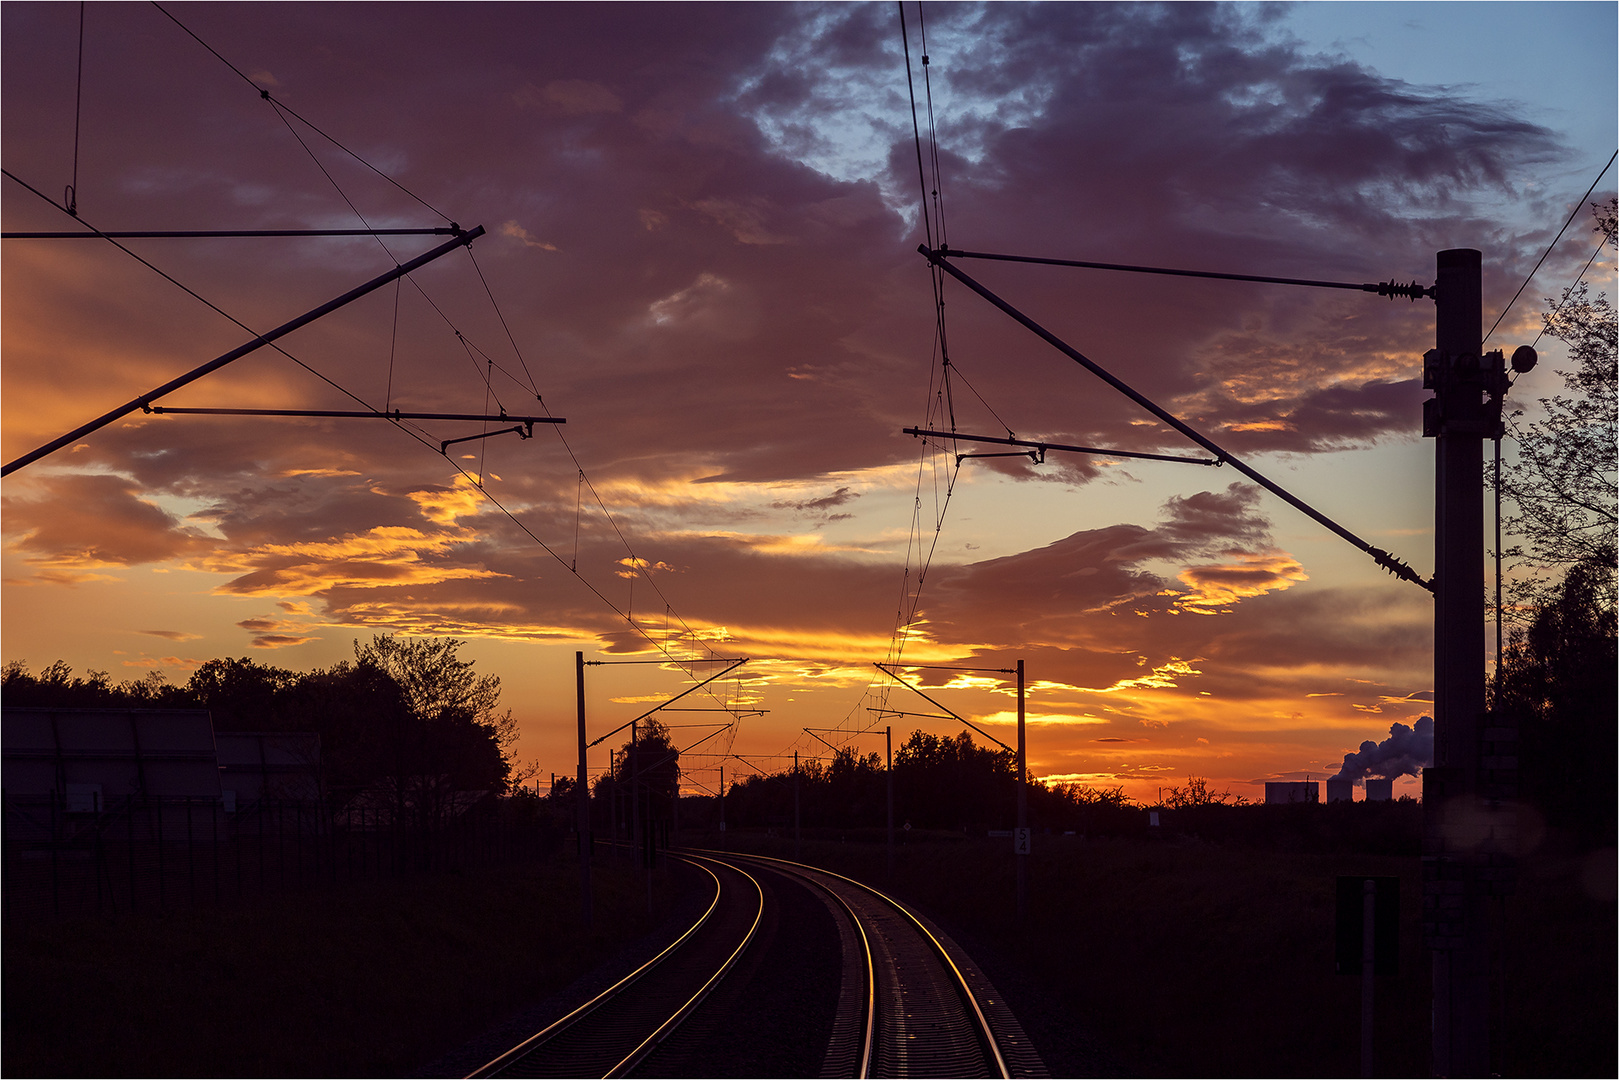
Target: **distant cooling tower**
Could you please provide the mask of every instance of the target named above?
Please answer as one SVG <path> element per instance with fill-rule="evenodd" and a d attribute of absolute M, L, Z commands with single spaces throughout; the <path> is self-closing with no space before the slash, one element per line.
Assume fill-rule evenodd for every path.
<path fill-rule="evenodd" d="M 1302 782 L 1265 782 L 1265 800 L 1267 804 L 1306 803 L 1319 803 L 1319 782 L 1312 781 Z"/>
<path fill-rule="evenodd" d="M 1348 802 L 1353 801 L 1353 781 L 1346 779 L 1339 779 L 1333 778 L 1326 781 L 1328 803 L 1343 801 Z"/>
<path fill-rule="evenodd" d="M 1365 782 L 1366 788 L 1365 801 L 1390 801 L 1393 797 L 1393 779 L 1367 778 Z"/>

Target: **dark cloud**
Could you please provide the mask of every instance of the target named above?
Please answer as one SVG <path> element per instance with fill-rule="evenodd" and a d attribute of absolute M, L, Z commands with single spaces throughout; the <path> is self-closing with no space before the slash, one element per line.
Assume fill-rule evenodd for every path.
<path fill-rule="evenodd" d="M 860 493 L 846 487 L 840 487 L 830 494 L 816 499 L 789 502 L 785 501 L 773 502 L 772 506 L 778 509 L 789 509 L 799 511 L 822 511 L 844 505 L 860 497 Z"/>
<path fill-rule="evenodd" d="M 101 474 L 63 474 L 40 479 L 27 496 L 7 496 L 3 499 L 6 532 L 14 536 L 11 546 L 35 562 L 73 566 L 125 566 L 164 561 L 208 549 L 212 545 L 198 530 L 182 525 L 174 516 L 143 497 L 142 486 L 124 477 Z"/>
<path fill-rule="evenodd" d="M 91 6 L 79 211 L 100 228 L 351 228 L 350 199 L 379 227 L 485 224 L 488 237 L 283 339 L 240 360 L 164 401 L 181 406 L 555 413 L 565 427 L 451 446 L 478 424 L 138 415 L 95 433 L 50 463 L 80 471 L 11 479 L 5 528 L 39 581 L 87 587 L 91 568 L 178 560 L 291 615 L 242 623 L 261 649 L 312 641 L 304 616 L 368 629 L 555 640 L 592 636 L 621 653 L 690 625 L 718 648 L 733 634 L 765 653 L 867 658 L 887 645 L 903 585 L 871 475 L 918 459 L 918 442 L 900 433 L 926 416 L 936 322 L 916 221 L 916 154 L 892 10 L 872 5 L 414 5 L 389 12 L 339 5 L 192 5 L 179 16 L 288 103 L 421 196 L 421 203 L 317 138 L 310 141 L 340 195 L 269 105 L 150 7 Z M 1552 136 L 1505 107 L 1302 53 L 1261 6 L 947 5 L 928 11 L 949 243 L 958 247 L 1356 282 L 1431 277 L 1435 249 L 1490 245 L 1486 307 L 1503 304 L 1550 236 L 1484 218 L 1479 196 L 1510 200 L 1560 152 Z M 1253 487 L 1234 485 L 1173 498 L 1150 524 L 1106 523 L 999 558 L 931 568 L 921 599 L 928 642 L 1000 665 L 1016 650 L 1078 710 L 1124 725 L 1151 719 L 1132 686 L 1240 702 L 1345 689 L 1335 672 L 1375 668 L 1420 686 L 1426 626 L 1392 590 L 1296 586 L 1300 562 L 1276 548 Z M 963 262 L 958 264 L 1107 369 L 1237 453 L 1323 453 L 1416 435 L 1430 308 L 1347 293 Z M 106 245 L 6 243 L 5 455 L 8 459 L 365 281 L 437 239 L 142 242 L 137 250 L 246 324 L 219 317 Z M 945 289 L 959 431 L 1200 456 L 1201 451 L 954 283 Z M 0 82 L 8 169 L 54 193 L 71 162 L 77 19 L 69 6 L 6 4 Z M 1013 458 L 969 463 L 1025 481 L 1080 486 L 1124 472 L 1091 458 L 1056 454 L 1043 467 Z M 63 228 L 61 216 L 14 187 L 5 201 L 7 229 Z M 457 465 L 511 509 L 521 528 L 472 492 Z M 164 506 L 202 507 L 190 526 Z"/>

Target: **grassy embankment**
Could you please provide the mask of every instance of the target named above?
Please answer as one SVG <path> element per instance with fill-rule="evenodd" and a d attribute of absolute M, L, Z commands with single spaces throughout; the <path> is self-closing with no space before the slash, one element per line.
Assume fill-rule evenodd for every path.
<path fill-rule="evenodd" d="M 289 896 L 233 910 L 63 922 L 7 928 L 4 949 L 3 1073 L 14 1076 L 406 1076 L 486 1030 L 524 1003 L 543 999 L 614 955 L 627 942 L 651 928 L 643 877 L 604 860 L 597 862 L 593 931 L 580 932 L 577 863 L 567 855 L 535 868 L 385 882 Z"/>
<path fill-rule="evenodd" d="M 1375 985 L 1377 1074 L 1429 1076 L 1430 976 L 1421 938 L 1421 864 L 1417 855 L 1332 853 L 1185 842 L 1038 836 L 1029 874 L 1030 915 L 1022 928 L 1015 921 L 1015 880 L 1010 841 L 910 835 L 896 850 L 894 877 L 888 880 L 879 830 L 846 843 L 804 841 L 803 859 L 888 888 L 985 953 L 981 962 L 1022 1018 L 1057 1076 L 1088 1066 L 1147 1076 L 1342 1076 L 1359 1074 L 1360 982 L 1334 973 L 1335 878 L 1339 875 L 1398 876 L 1401 880 L 1401 971 Z M 1502 1075 L 1615 1075 L 1615 909 L 1612 901 L 1593 898 L 1581 878 L 1612 873 L 1612 851 L 1604 857 L 1541 854 L 1523 862 L 1517 893 L 1504 905 L 1506 951 L 1497 1058 Z M 792 840 L 732 831 L 729 847 L 791 858 Z"/>

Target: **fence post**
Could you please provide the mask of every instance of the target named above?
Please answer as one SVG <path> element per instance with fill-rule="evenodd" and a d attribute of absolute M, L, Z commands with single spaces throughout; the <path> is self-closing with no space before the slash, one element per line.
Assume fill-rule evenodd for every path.
<path fill-rule="evenodd" d="M 94 856 L 93 865 L 96 884 L 97 914 L 101 914 L 103 907 L 103 878 L 106 878 L 107 892 L 111 894 L 110 871 L 106 864 L 105 848 L 103 842 L 103 830 L 105 826 L 103 815 L 103 807 L 100 797 L 96 796 L 93 803 L 95 816 L 93 833 L 94 839 Z"/>
<path fill-rule="evenodd" d="M 128 857 L 129 885 L 129 909 L 132 914 L 137 910 L 138 904 L 136 893 L 136 874 L 133 821 L 134 817 L 134 796 L 130 795 L 126 802 L 126 845 Z"/>
<path fill-rule="evenodd" d="M 58 833 L 59 829 L 58 812 L 58 794 L 54 789 L 51 793 L 51 813 L 50 817 L 51 845 L 51 866 L 53 907 L 53 916 L 60 916 L 59 902 Z"/>
<path fill-rule="evenodd" d="M 191 907 L 197 907 L 194 858 L 194 846 L 192 804 L 193 800 L 191 796 L 186 796 L 186 820 L 188 879 Z"/>
<path fill-rule="evenodd" d="M 11 871 L 10 848 L 10 824 L 9 803 L 0 791 L 0 806 L 6 807 L 4 812 L 0 812 L 0 907 L 3 907 L 3 920 L 8 927 L 12 921 L 12 899 L 10 890 L 3 888 L 3 883 L 16 881 Z"/>
<path fill-rule="evenodd" d="M 157 805 L 156 835 L 159 900 L 159 912 L 166 909 L 166 867 L 164 846 L 163 813 L 163 804 L 160 798 Z M 148 798 L 147 804 L 149 823 L 149 830 L 151 823 L 151 803 Z"/>

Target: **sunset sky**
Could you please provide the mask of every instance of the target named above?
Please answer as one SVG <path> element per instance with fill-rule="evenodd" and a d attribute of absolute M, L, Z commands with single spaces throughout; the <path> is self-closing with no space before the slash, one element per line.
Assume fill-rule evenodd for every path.
<path fill-rule="evenodd" d="M 956 461 L 900 431 L 938 422 L 939 363 L 899 20 L 893 5 L 196 5 L 168 8 L 241 76 L 152 5 L 87 6 L 76 190 L 81 220 L 102 230 L 486 227 L 488 236 L 280 341 L 292 358 L 265 348 L 163 400 L 165 406 L 551 414 L 567 424 L 450 447 L 478 424 L 294 419 L 135 414 L 4 480 L 3 658 L 183 681 L 205 659 L 233 655 L 300 670 L 333 665 L 374 633 L 454 635 L 503 686 L 541 776 L 574 769 L 574 650 L 594 660 L 750 656 L 743 678 L 680 704 L 761 710 L 699 752 L 728 750 L 727 777 L 828 751 L 802 728 L 959 731 L 955 723 L 869 711 L 938 712 L 876 671 L 913 603 L 904 663 L 1027 669 L 1031 771 L 1149 796 L 1192 775 L 1253 798 L 1266 780 L 1330 776 L 1345 753 L 1430 709 L 1431 598 L 1230 469 L 1071 455 Z M 1615 5 L 1404 3 L 1288 6 L 924 5 L 946 235 L 955 248 L 1342 281 L 1433 280 L 1436 250 L 1482 248 L 1487 329 L 1615 150 Z M 1433 345 L 1433 306 L 1354 293 L 962 261 L 960 266 L 1096 361 L 1374 545 L 1432 573 L 1432 442 L 1420 439 L 1420 355 Z M 8 461 L 253 336 L 104 240 L 6 240 L 3 249 L 3 442 Z M 1171 454 L 1201 451 L 953 282 L 945 293 L 955 423 L 962 432 Z M 432 248 L 443 237 L 127 240 L 126 247 L 259 333 Z M 55 201 L 73 178 L 78 5 L 7 3 L 2 9 L 4 168 Z M 586 678 L 593 736 L 692 684 L 678 667 L 592 667 Z M 1571 283 L 1596 243 L 1582 213 L 1488 343 L 1509 350 L 1534 338 L 1544 299 Z M 917 670 L 934 698 L 1011 743 L 1016 703 L 1001 675 Z M 2 201 L 6 231 L 75 229 L 70 217 L 8 178 Z M 1542 341 L 1542 366 L 1513 390 L 1522 404 L 1558 389 L 1558 351 Z M 928 132 L 916 6 L 906 6 L 924 141 Z M 689 756 L 690 791 L 712 788 L 720 758 Z M 1602 255 L 1589 276 L 1611 294 L 1614 265 Z M 693 726 L 720 714 L 667 713 Z"/>

